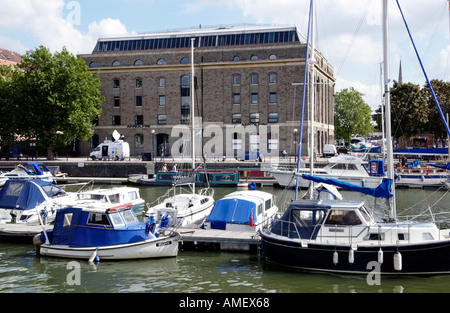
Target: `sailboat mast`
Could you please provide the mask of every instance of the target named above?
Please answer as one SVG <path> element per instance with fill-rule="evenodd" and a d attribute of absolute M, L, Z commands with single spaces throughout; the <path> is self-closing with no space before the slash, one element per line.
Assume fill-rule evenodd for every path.
<path fill-rule="evenodd" d="M 311 49 L 310 56 L 308 60 L 308 63 L 310 67 L 310 110 L 310 141 L 309 139 L 310 147 L 310 175 L 313 176 L 314 152 L 314 118 L 315 96 L 315 40 L 314 35 L 315 11 L 315 7 L 314 0 L 311 0 L 311 17 L 310 21 L 311 33 Z M 313 183 L 311 182 L 309 189 L 309 194 L 311 199 L 313 196 Z"/>
<path fill-rule="evenodd" d="M 195 122 L 194 99 L 195 89 L 194 76 L 195 78 L 194 69 L 194 46 L 195 38 L 191 38 L 191 78 L 190 82 L 191 108 L 190 106 L 191 121 L 192 133 L 191 146 L 192 152 L 191 150 L 192 158 L 192 174 L 194 178 L 194 183 L 193 181 L 192 188 L 194 194 L 195 192 Z"/>
<path fill-rule="evenodd" d="M 392 180 L 392 191 L 393 197 L 389 198 L 390 216 L 391 220 L 396 220 L 396 212 L 395 189 L 394 183 L 393 150 L 392 138 L 391 123 L 391 112 L 389 78 L 390 65 L 389 62 L 389 38 L 388 5 L 388 0 L 383 0 L 383 19 L 382 23 L 383 27 L 383 52 L 384 74 L 385 107 L 386 127 L 386 134 L 387 162 L 387 178 Z"/>

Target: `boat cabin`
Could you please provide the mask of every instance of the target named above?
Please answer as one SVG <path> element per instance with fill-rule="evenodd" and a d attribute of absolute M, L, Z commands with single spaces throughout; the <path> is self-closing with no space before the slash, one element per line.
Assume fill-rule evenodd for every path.
<path fill-rule="evenodd" d="M 147 234 L 145 223 L 139 222 L 134 213 L 130 204 L 107 208 L 96 208 L 70 207 L 59 210 L 56 215 L 53 230 L 45 232 L 40 236 L 43 238 L 48 238 L 50 244 L 55 245 L 68 245 L 74 247 L 81 247 L 104 246 L 135 242 L 144 240 L 153 234 Z"/>
<path fill-rule="evenodd" d="M 131 187 L 115 187 L 117 188 L 103 189 L 95 189 L 78 193 L 76 201 L 80 204 L 90 204 L 103 203 L 111 206 L 130 203 L 133 205 L 133 210 L 137 213 L 143 210 L 144 206 L 144 200 L 140 198 L 139 189 Z"/>
<path fill-rule="evenodd" d="M 439 230 L 431 223 L 415 223 L 411 222 L 395 223 L 377 223 L 365 207 L 364 202 L 353 201 L 305 200 L 300 200 L 292 202 L 282 217 L 272 225 L 271 233 L 287 239 L 297 240 L 299 239 L 306 243 L 357 245 L 363 244 L 368 245 L 386 245 L 405 244 L 413 242 L 422 242 L 442 238 Z"/>

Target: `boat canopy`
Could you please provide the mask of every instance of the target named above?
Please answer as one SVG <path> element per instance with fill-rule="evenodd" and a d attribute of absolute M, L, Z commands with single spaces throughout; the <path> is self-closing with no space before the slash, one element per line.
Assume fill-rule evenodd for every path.
<path fill-rule="evenodd" d="M 29 210 L 34 208 L 45 201 L 47 196 L 50 198 L 63 191 L 62 189 L 47 181 L 44 181 L 40 179 L 25 180 L 13 179 L 8 179 L 0 191 L 0 208 L 7 209 Z"/>
<path fill-rule="evenodd" d="M 216 201 L 209 216 L 206 219 L 206 221 L 211 223 L 211 229 L 219 229 L 226 230 L 226 223 L 245 224 L 252 224 L 257 222 L 256 211 L 257 206 L 255 202 L 250 201 L 242 199 L 223 199 Z"/>
<path fill-rule="evenodd" d="M 447 170 L 450 170 L 450 163 L 448 163 L 445 165 L 431 164 L 431 163 L 428 165 L 435 167 Z"/>
<path fill-rule="evenodd" d="M 52 244 L 65 245 L 70 245 L 72 242 L 75 230 L 79 223 L 81 217 L 82 209 L 78 208 L 69 207 L 59 210 L 55 218 L 54 227 L 52 232 L 50 232 L 50 240 Z"/>
<path fill-rule="evenodd" d="M 44 174 L 43 170 L 49 172 L 51 171 L 42 163 L 34 162 L 28 162 L 24 164 L 18 166 L 23 169 L 28 173 L 26 174 L 35 175 L 42 175 Z"/>
<path fill-rule="evenodd" d="M 305 174 L 301 174 L 303 179 L 310 180 L 319 183 L 323 183 L 332 185 L 340 187 L 349 190 L 358 192 L 376 197 L 383 198 L 391 198 L 393 195 L 390 190 L 393 181 L 387 178 L 384 178 L 379 186 L 375 188 L 364 187 L 344 182 L 335 179 L 323 178 L 309 175 Z"/>

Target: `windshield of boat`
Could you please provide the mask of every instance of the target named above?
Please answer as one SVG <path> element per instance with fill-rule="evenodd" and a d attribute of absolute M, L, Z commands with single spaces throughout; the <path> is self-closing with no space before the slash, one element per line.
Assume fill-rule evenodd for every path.
<path fill-rule="evenodd" d="M 130 208 L 129 210 L 121 211 L 113 211 L 109 213 L 110 219 L 114 225 L 115 226 L 121 226 L 138 222 L 137 218 L 136 217 L 131 210 Z"/>
<path fill-rule="evenodd" d="M 92 200 L 104 202 L 105 202 L 106 204 L 107 200 L 105 195 L 97 194 L 91 194 L 81 193 L 77 195 L 78 200 Z"/>

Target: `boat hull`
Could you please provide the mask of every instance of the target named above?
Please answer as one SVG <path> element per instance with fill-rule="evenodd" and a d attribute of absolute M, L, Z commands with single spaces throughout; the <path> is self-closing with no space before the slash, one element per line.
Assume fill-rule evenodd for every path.
<path fill-rule="evenodd" d="M 298 240 L 285 240 L 261 232 L 261 250 L 263 259 L 268 263 L 299 270 L 354 274 L 366 274 L 377 272 L 382 274 L 393 275 L 417 275 L 450 274 L 450 240 L 442 240 L 419 244 L 406 244 L 386 246 L 382 246 L 383 260 L 381 265 L 378 261 L 380 246 L 376 244 L 369 246 L 359 246 L 353 250 L 353 263 L 349 262 L 350 245 L 311 244 L 313 243 L 303 244 Z M 394 255 L 398 252 L 401 254 L 400 269 L 395 267 Z M 336 261 L 335 252 L 338 256 Z"/>
<path fill-rule="evenodd" d="M 178 246 L 180 238 L 179 233 L 174 233 L 173 235 L 160 237 L 132 243 L 125 244 L 94 247 L 73 247 L 66 245 L 55 245 L 43 244 L 39 246 L 39 255 L 65 258 L 86 259 L 90 259 L 95 252 L 101 260 L 118 260 L 141 259 L 155 258 L 176 257 L 178 253 Z"/>
<path fill-rule="evenodd" d="M 350 183 L 358 186 L 370 188 L 374 188 L 378 187 L 381 183 L 383 177 L 374 177 L 370 176 L 366 177 L 342 176 L 335 176 L 327 174 L 315 173 L 314 175 L 318 177 L 325 178 L 337 179 L 343 182 Z M 277 181 L 280 186 L 284 188 L 295 188 L 296 184 L 296 178 L 293 171 L 272 171 L 271 174 Z M 309 188 L 310 184 L 310 180 L 306 180 L 299 176 L 298 179 L 298 188 L 305 189 Z M 305 172 L 306 175 L 310 173 Z"/>

